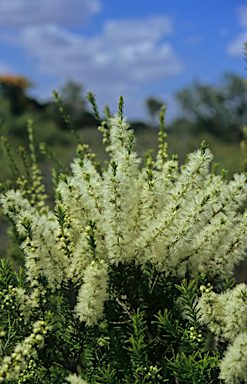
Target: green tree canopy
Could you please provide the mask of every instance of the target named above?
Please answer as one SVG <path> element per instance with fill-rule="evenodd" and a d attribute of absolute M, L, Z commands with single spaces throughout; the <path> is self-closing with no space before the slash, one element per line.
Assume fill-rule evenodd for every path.
<path fill-rule="evenodd" d="M 152 120 L 157 116 L 161 109 L 161 108 L 164 104 L 163 102 L 153 97 L 149 97 L 146 101 L 146 107 L 149 114 Z"/>
<path fill-rule="evenodd" d="M 86 107 L 86 99 L 83 95 L 83 87 L 82 85 L 77 83 L 72 80 L 68 80 L 64 85 L 61 90 L 61 97 L 64 103 L 65 103 L 66 109 L 68 113 L 70 116 L 72 122 L 75 126 L 79 125 L 80 126 L 82 122 L 85 117 Z"/>
<path fill-rule="evenodd" d="M 9 101 L 10 105 L 11 113 L 14 115 L 20 115 L 27 107 L 29 99 L 26 95 L 26 89 L 30 88 L 31 84 L 27 79 L 21 76 L 9 75 L 0 76 L 0 100 L 4 99 Z"/>
<path fill-rule="evenodd" d="M 239 142 L 243 136 L 243 127 L 246 123 L 247 119 L 247 99 L 246 88 L 244 80 L 240 76 L 228 73 L 223 76 L 219 87 L 203 84 L 196 82 L 191 86 L 177 92 L 175 96 L 183 110 L 186 118 L 190 123 L 191 130 L 195 133 L 204 131 L 224 140 L 227 141 Z M 175 120 L 174 127 L 176 122 Z"/>

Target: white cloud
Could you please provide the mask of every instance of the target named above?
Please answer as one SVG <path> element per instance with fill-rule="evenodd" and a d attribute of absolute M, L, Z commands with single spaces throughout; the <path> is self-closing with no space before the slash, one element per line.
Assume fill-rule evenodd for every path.
<path fill-rule="evenodd" d="M 62 25 L 72 26 L 79 25 L 86 20 L 89 15 L 99 12 L 101 8 L 101 0 L 0 0 L 0 27 L 18 27 L 30 25 L 34 25 L 48 23 L 58 23 Z"/>
<path fill-rule="evenodd" d="M 238 17 L 240 26 L 244 28 L 245 30 L 241 33 L 233 40 L 227 45 L 226 50 L 227 54 L 231 56 L 233 56 L 242 57 L 244 52 L 245 44 L 247 41 L 247 5 L 243 5 L 238 7 L 237 10 Z"/>
<path fill-rule="evenodd" d="M 238 7 L 237 12 L 239 19 L 240 25 L 245 28 L 247 27 L 247 5 L 243 5 Z"/>
<path fill-rule="evenodd" d="M 69 25 L 61 25 L 68 15 L 72 18 L 72 13 L 64 12 L 72 0 L 43 0 L 39 18 L 35 24 L 28 23 L 24 26 L 24 20 L 30 20 L 30 15 L 24 15 L 23 11 L 31 0 L 22 0 L 19 15 L 19 20 L 15 20 L 21 27 L 16 29 L 1 31 L 0 41 L 23 49 L 31 63 L 35 63 L 37 74 L 47 75 L 56 80 L 58 85 L 64 84 L 66 80 L 70 79 L 83 84 L 91 91 L 95 92 L 100 104 L 108 103 L 116 106 L 119 95 L 125 96 L 131 106 L 130 115 L 135 115 L 135 108 L 140 109 L 140 103 L 138 99 L 143 99 L 146 86 L 151 83 L 164 81 L 167 77 L 179 75 L 183 70 L 183 66 L 168 38 L 173 32 L 172 20 L 164 15 L 152 16 L 145 19 L 131 19 L 107 20 L 104 24 L 100 34 L 89 37 L 65 28 Z M 45 18 L 51 3 L 55 6 L 59 2 L 63 7 L 63 13 L 50 23 L 51 18 Z M 8 4 L 6 0 L 0 0 L 0 26 L 3 21 L 1 10 L 5 9 L 7 15 Z M 75 1 L 77 5 L 81 4 L 85 9 L 85 4 L 100 4 L 95 0 Z M 40 7 L 37 0 L 32 0 L 36 7 Z M 36 92 L 42 91 L 42 84 Z M 19 4 L 17 0 L 7 0 L 15 2 Z M 40 95 L 43 100 L 45 95 Z"/>
<path fill-rule="evenodd" d="M 18 36 L 14 35 L 2 36 L 2 40 L 21 46 L 25 49 L 28 55 L 38 59 L 38 70 L 48 74 L 60 76 L 68 76 L 72 74 L 76 77 L 83 77 L 91 81 L 103 80 L 105 76 L 115 81 L 132 81 L 141 82 L 156 81 L 169 75 L 175 75 L 182 72 L 182 66 L 171 44 L 164 41 L 164 37 L 172 32 L 171 21 L 165 17 L 152 17 L 146 20 L 129 20 L 109 21 L 105 23 L 102 33 L 93 37 L 85 37 L 80 34 L 76 34 L 60 26 L 53 24 L 42 26 L 30 26 L 23 28 Z"/>
<path fill-rule="evenodd" d="M 130 42 L 132 43 L 136 41 L 144 40 L 148 42 L 158 40 L 163 36 L 172 33 L 173 29 L 171 21 L 168 17 L 162 16 L 154 16 L 145 20 L 137 19 L 110 20 L 105 23 L 104 30 L 104 34 L 106 38 L 110 41 L 114 41 L 119 44 L 120 42 L 125 43 Z"/>
<path fill-rule="evenodd" d="M 154 16 L 143 20 L 138 19 L 114 20 L 109 20 L 104 24 L 102 33 L 92 37 L 85 37 L 56 24 L 38 25 L 31 25 L 24 27 L 16 34 L 1 35 L 1 40 L 24 48 L 28 57 L 36 60 L 38 71 L 46 75 L 56 76 L 60 83 L 70 79 L 84 84 L 97 94 L 99 101 L 115 104 L 120 94 L 128 95 L 131 100 L 140 92 L 141 88 L 151 82 L 163 81 L 167 77 L 180 74 L 183 70 L 183 66 L 172 46 L 167 40 L 167 35 L 172 34 L 173 30 L 171 20 L 164 16 Z"/>
<path fill-rule="evenodd" d="M 234 40 L 228 44 L 227 49 L 227 53 L 231 56 L 236 56 L 243 57 L 245 44 L 247 41 L 247 30 L 241 34 Z"/>
<path fill-rule="evenodd" d="M 8 64 L 4 62 L 0 61 L 0 75 L 12 73 L 13 71 L 12 67 Z"/>

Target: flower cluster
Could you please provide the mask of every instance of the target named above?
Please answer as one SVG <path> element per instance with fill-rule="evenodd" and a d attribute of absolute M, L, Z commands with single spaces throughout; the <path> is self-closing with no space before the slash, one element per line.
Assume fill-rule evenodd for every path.
<path fill-rule="evenodd" d="M 78 315 L 81 321 L 85 321 L 87 325 L 93 325 L 97 323 L 98 318 L 102 318 L 104 307 L 104 302 L 106 301 L 108 294 L 107 295 L 108 280 L 107 267 L 104 261 L 102 260 L 98 263 L 94 261 L 87 267 L 85 272 L 84 283 L 81 287 L 78 294 L 78 301 L 76 306 L 75 311 Z"/>
<path fill-rule="evenodd" d="M 9 380 L 18 378 L 21 372 L 27 367 L 29 362 L 31 358 L 36 356 L 37 354 L 36 348 L 42 348 L 44 344 L 44 340 L 45 336 L 50 329 L 50 327 L 43 321 L 36 321 L 33 325 L 32 333 L 21 342 L 16 345 L 13 352 L 10 356 L 6 355 L 3 359 L 3 363 L 0 367 L 0 382 L 4 382 L 5 380 Z"/>
<path fill-rule="evenodd" d="M 111 119 L 110 147 L 111 160 L 108 168 L 101 176 L 94 167 L 90 159 L 75 159 L 72 164 L 72 176 L 62 175 L 56 191 L 57 205 L 54 211 L 46 214 L 39 213 L 19 191 L 10 190 L 0 197 L 5 212 L 15 223 L 17 229 L 26 239 L 21 246 L 26 256 L 26 265 L 28 276 L 31 281 L 42 275 L 46 277 L 53 290 L 57 289 L 70 278 L 74 283 L 83 284 L 85 272 L 93 260 L 104 260 L 106 264 L 115 264 L 133 261 L 144 268 L 147 262 L 154 264 L 158 270 L 183 277 L 188 269 L 196 277 L 202 272 L 212 271 L 213 275 L 232 273 L 234 267 L 244 256 L 244 251 L 247 241 L 245 234 L 247 223 L 246 215 L 237 213 L 247 194 L 246 178 L 244 174 L 234 176 L 234 180 L 227 183 L 218 176 L 209 173 L 209 165 L 212 159 L 212 155 L 209 149 L 199 150 L 189 156 L 187 164 L 178 172 L 176 160 L 165 161 L 160 170 L 139 169 L 140 161 L 132 150 L 133 144 L 132 133 L 125 121 L 116 116 Z M 98 295 L 98 301 L 105 299 L 106 295 Z M 93 278 L 89 278 L 93 287 Z M 88 315 L 83 312 L 81 318 Z M 90 227 L 91 235 L 87 234 Z"/>
<path fill-rule="evenodd" d="M 87 382 L 80 377 L 75 374 L 70 374 L 70 375 L 66 377 L 66 381 L 67 381 L 71 384 L 87 384 Z"/>
<path fill-rule="evenodd" d="M 233 343 L 228 347 L 227 352 L 223 358 L 220 363 L 220 373 L 219 378 L 224 380 L 228 384 L 239 384 L 243 382 L 246 382 L 247 378 L 247 333 L 245 332 L 239 334 L 235 339 Z"/>
<path fill-rule="evenodd" d="M 207 288 L 203 293 L 198 303 L 201 313 L 200 321 L 205 324 L 207 324 L 210 330 L 219 338 L 231 341 L 241 332 L 245 331 L 247 324 L 247 285 L 242 283 L 237 285 L 234 289 L 218 294 Z"/>
<path fill-rule="evenodd" d="M 197 333 L 197 332 L 193 326 L 191 327 L 190 328 L 190 337 L 191 339 L 196 341 L 200 343 L 201 342 L 203 341 L 202 336 L 202 334 L 201 333 Z"/>
<path fill-rule="evenodd" d="M 234 289 L 218 294 L 217 294 L 211 290 L 213 289 L 204 287 L 202 296 L 199 301 L 198 306 L 200 309 L 200 321 L 208 326 L 209 329 L 216 335 L 217 339 L 228 341 L 230 341 L 230 344 L 227 349 L 225 355 L 220 364 L 221 372 L 221 378 L 225 380 L 226 383 L 237 383 L 247 378 L 247 325 L 247 284 L 238 284 Z"/>

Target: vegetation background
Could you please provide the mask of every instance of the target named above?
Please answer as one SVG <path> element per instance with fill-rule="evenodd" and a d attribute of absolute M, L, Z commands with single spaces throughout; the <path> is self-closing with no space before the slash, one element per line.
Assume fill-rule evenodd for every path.
<path fill-rule="evenodd" d="M 13 179 L 6 155 L 8 148 L 6 137 L 10 144 L 10 148 L 17 165 L 21 164 L 20 156 L 23 151 L 20 147 L 28 151 L 28 135 L 27 122 L 31 119 L 34 123 L 34 145 L 38 146 L 42 142 L 46 143 L 50 149 L 50 158 L 54 153 L 57 159 L 62 159 L 63 164 L 56 164 L 56 169 L 58 173 L 65 170 L 75 155 L 78 137 L 83 144 L 88 144 L 93 153 L 97 153 L 97 160 L 104 163 L 107 159 L 102 143 L 102 134 L 98 129 L 98 123 L 93 114 L 89 109 L 89 104 L 81 86 L 71 81 L 67 82 L 59 92 L 62 100 L 70 117 L 71 124 L 65 121 L 66 117 L 59 111 L 59 107 L 55 101 L 42 104 L 30 97 L 28 91 L 32 85 L 30 81 L 20 76 L 7 75 L 0 77 L 0 132 L 3 147 L 0 151 L 0 161 L 1 167 L 0 182 Z M 215 173 L 225 168 L 228 172 L 227 176 L 229 180 L 235 172 L 247 171 L 246 155 L 247 141 L 247 100 L 246 85 L 244 79 L 229 73 L 223 76 L 218 87 L 213 87 L 207 84 L 201 84 L 196 82 L 189 87 L 181 90 L 175 96 L 181 108 L 181 114 L 166 127 L 168 148 L 169 155 L 177 154 L 181 166 L 186 160 L 187 154 L 199 148 L 202 140 L 206 141 L 214 155 Z M 139 155 L 144 159 L 147 152 L 152 150 L 155 157 L 158 149 L 157 139 L 158 131 L 158 114 L 164 101 L 149 97 L 146 101 L 146 106 L 150 117 L 149 121 L 132 121 L 131 125 L 135 132 L 137 140 L 136 149 Z M 14 260 L 16 267 L 18 263 L 15 252 L 16 247 L 6 235 L 7 224 L 1 215 L 0 225 L 1 257 L 7 257 Z M 52 193 L 53 185 L 50 170 L 50 159 L 45 155 L 44 150 L 39 152 L 37 160 L 43 175 L 48 195 Z M 235 275 L 237 282 L 247 282 L 247 265 L 243 264 L 236 269 Z M 24 172 L 24 168 L 20 166 L 20 172 Z M 75 131 L 75 136 L 71 132 L 71 128 Z"/>

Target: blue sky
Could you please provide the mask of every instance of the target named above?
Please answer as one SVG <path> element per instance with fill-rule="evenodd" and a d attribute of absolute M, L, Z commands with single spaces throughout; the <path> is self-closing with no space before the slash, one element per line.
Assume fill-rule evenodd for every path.
<path fill-rule="evenodd" d="M 247 39 L 247 1 L 237 0 L 62 0 L 0 0 L 0 74 L 10 73 L 27 77 L 34 85 L 30 93 L 42 101 L 52 99 L 52 89 L 60 90 L 67 80 L 73 80 L 83 85 L 85 92 L 91 91 L 95 93 L 101 110 L 107 103 L 116 112 L 119 95 L 123 95 L 125 100 L 125 113 L 129 119 L 146 119 L 145 101 L 150 95 L 167 102 L 167 120 L 173 119 L 178 112 L 173 96 L 176 91 L 192 84 L 194 80 L 215 85 L 219 84 L 222 73 L 231 72 L 247 78 L 246 65 L 243 52 L 244 44 Z"/>

